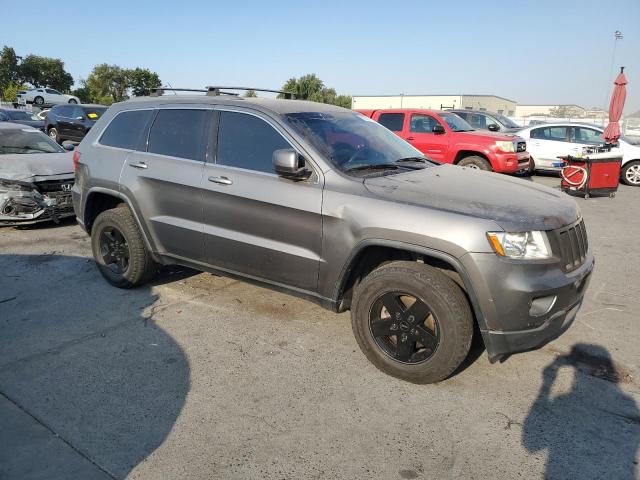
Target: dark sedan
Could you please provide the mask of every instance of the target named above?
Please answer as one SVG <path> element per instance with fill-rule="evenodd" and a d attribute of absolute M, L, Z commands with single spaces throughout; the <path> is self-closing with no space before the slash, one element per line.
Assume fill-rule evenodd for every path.
<path fill-rule="evenodd" d="M 54 106 L 47 114 L 45 121 L 45 132 L 54 140 L 60 144 L 66 140 L 79 142 L 93 126 L 100 116 L 106 111 L 107 107 L 102 105 L 80 104 L 77 105 L 67 104 Z"/>
<path fill-rule="evenodd" d="M 11 109 L 0 109 L 0 122 L 8 122 L 26 125 L 36 128 L 40 130 L 44 131 L 44 121 L 40 119 L 34 114 L 27 112 L 23 110 Z"/>

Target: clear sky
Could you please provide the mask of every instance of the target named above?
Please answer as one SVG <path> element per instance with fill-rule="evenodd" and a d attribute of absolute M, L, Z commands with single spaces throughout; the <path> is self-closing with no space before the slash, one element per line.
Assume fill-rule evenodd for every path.
<path fill-rule="evenodd" d="M 212 1 L 94 1 L 34 2 L 30 4 L 1 0 L 0 45 L 11 45 L 20 56 L 30 53 L 61 58 L 75 79 L 85 78 L 96 64 L 107 62 L 125 67 L 146 67 L 159 73 L 163 82 L 182 87 L 200 87 L 212 84 L 230 84 L 278 88 L 290 77 L 313 72 L 341 94 L 494 94 L 525 103 L 574 103 L 587 107 L 608 105 L 612 79 L 611 68 L 615 29 L 623 32 L 624 38 L 617 43 L 615 66 L 625 65 L 629 82 L 626 113 L 640 111 L 640 0 L 445 1 L 267 1 L 220 2 Z"/>

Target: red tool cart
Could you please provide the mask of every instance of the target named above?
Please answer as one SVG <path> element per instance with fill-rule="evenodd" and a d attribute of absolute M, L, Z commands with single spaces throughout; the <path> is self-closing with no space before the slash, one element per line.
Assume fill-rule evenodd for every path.
<path fill-rule="evenodd" d="M 609 194 L 613 198 L 618 188 L 622 158 L 622 154 L 616 149 L 609 151 L 602 151 L 595 153 L 589 153 L 579 157 L 570 156 L 560 157 L 564 163 L 561 173 L 561 189 L 565 192 L 569 191 L 583 194 L 585 200 L 593 193 Z"/>

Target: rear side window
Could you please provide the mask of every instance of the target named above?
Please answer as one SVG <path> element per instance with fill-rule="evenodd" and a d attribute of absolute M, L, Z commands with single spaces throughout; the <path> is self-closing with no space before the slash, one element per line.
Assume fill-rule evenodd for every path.
<path fill-rule="evenodd" d="M 159 111 L 151 129 L 149 137 L 148 152 L 200 161 L 205 161 L 207 136 L 205 135 L 210 111 L 191 109 L 166 109 Z"/>
<path fill-rule="evenodd" d="M 139 110 L 120 113 L 114 118 L 100 138 L 100 143 L 103 145 L 132 150 L 137 147 L 142 133 L 153 112 L 152 110 Z"/>
<path fill-rule="evenodd" d="M 542 127 L 532 130 L 530 135 L 532 139 L 533 138 L 544 140 L 559 141 L 567 141 L 567 127 L 556 126 L 558 127 Z"/>
<path fill-rule="evenodd" d="M 384 113 L 379 116 L 378 122 L 384 126 L 388 129 L 392 131 L 402 131 L 404 122 L 405 114 L 401 113 Z"/>
<path fill-rule="evenodd" d="M 218 138 L 218 149 L 216 163 L 245 169 L 269 173 L 273 173 L 272 158 L 274 150 L 291 148 L 290 144 L 271 126 L 264 121 L 252 115 L 240 113 L 221 111 Z"/>

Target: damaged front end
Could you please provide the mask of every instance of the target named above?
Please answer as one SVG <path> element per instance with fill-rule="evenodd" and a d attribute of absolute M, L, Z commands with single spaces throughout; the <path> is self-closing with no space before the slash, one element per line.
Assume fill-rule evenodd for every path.
<path fill-rule="evenodd" d="M 0 226 L 32 224 L 37 222 L 50 221 L 59 222 L 60 219 L 74 215 L 70 190 L 73 184 L 73 178 L 56 179 L 37 182 L 0 178 Z"/>

